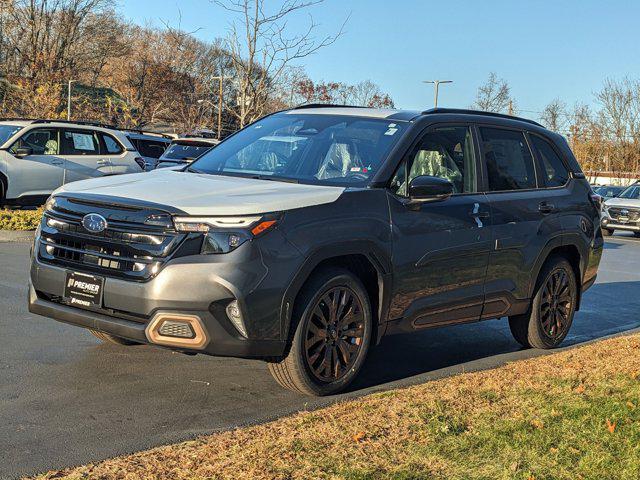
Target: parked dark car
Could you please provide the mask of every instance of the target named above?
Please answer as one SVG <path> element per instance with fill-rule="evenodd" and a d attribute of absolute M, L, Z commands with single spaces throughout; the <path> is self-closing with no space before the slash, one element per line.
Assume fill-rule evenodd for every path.
<path fill-rule="evenodd" d="M 625 189 L 627 187 L 615 185 L 606 185 L 604 186 L 599 186 L 593 187 L 593 191 L 605 199 L 614 198 L 618 197 Z"/>
<path fill-rule="evenodd" d="M 159 158 L 156 168 L 163 168 L 189 164 L 219 144 L 220 140 L 204 137 L 184 137 L 173 140 L 161 157 Z"/>
<path fill-rule="evenodd" d="M 158 161 L 172 141 L 172 138 L 168 135 L 152 132 L 129 130 L 125 130 L 124 132 L 139 153 L 142 157 L 145 163 L 145 171 L 149 171 L 156 168 Z"/>
<path fill-rule="evenodd" d="M 304 107 L 270 115 L 233 135 L 189 165 L 121 179 L 109 177 L 66 185 L 51 197 L 35 240 L 31 262 L 29 311 L 92 330 L 100 339 L 121 344 L 148 343 L 184 352 L 263 359 L 280 385 L 305 394 L 325 395 L 343 391 L 358 374 L 371 347 L 390 334 L 505 317 L 516 340 L 525 347 L 554 348 L 566 338 L 585 291 L 594 283 L 603 248 L 600 220 L 601 197 L 594 194 L 564 138 L 531 121 L 503 115 L 465 110 L 435 109 L 422 112 L 326 106 Z"/>

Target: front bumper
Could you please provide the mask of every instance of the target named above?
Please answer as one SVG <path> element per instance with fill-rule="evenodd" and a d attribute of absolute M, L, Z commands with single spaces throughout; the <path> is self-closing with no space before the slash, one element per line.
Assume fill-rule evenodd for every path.
<path fill-rule="evenodd" d="M 45 263 L 33 255 L 30 276 L 29 305 L 30 312 L 82 327 L 100 331 L 142 343 L 148 343 L 178 350 L 221 356 L 251 358 L 276 357 L 282 355 L 286 343 L 281 337 L 280 293 L 286 288 L 288 275 L 267 275 L 268 269 L 259 251 L 246 245 L 229 254 L 183 257 L 169 261 L 155 277 L 146 282 L 135 282 L 109 277 L 105 278 L 101 308 L 86 309 L 68 305 L 64 299 L 64 287 L 68 268 Z M 161 316 L 196 318 L 204 333 L 204 340 L 191 344 L 159 337 L 152 327 Z M 243 312 L 247 336 L 243 336 L 225 314 L 225 306 L 235 299 Z M 294 268 L 295 261 L 290 258 L 279 265 Z"/>
<path fill-rule="evenodd" d="M 614 230 L 625 230 L 629 231 L 640 232 L 640 222 L 632 222 L 622 223 L 607 216 L 603 216 L 601 220 L 601 227 Z"/>

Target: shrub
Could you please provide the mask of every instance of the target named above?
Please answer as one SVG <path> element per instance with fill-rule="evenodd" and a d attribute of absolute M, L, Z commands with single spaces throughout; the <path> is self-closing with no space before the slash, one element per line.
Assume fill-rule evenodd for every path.
<path fill-rule="evenodd" d="M 18 230 L 22 231 L 35 230 L 39 224 L 44 210 L 40 208 L 36 210 L 0 210 L 0 230 Z"/>

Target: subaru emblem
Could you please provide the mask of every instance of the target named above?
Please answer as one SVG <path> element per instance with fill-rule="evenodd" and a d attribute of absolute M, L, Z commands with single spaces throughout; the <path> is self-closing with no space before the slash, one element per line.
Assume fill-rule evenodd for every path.
<path fill-rule="evenodd" d="M 91 213 L 84 216 L 82 220 L 82 224 L 85 229 L 90 232 L 95 233 L 99 233 L 104 231 L 108 227 L 107 221 L 102 215 L 95 213 Z"/>

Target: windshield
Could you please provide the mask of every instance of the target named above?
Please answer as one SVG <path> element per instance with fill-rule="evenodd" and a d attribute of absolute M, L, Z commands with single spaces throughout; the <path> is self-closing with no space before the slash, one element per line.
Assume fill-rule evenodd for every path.
<path fill-rule="evenodd" d="M 405 124 L 395 121 L 338 115 L 281 114 L 268 117 L 248 127 L 226 140 L 192 164 L 189 170 L 204 173 L 256 177 L 265 177 L 319 184 L 349 186 L 364 186 L 380 167 L 387 154 L 404 132 Z"/>
<path fill-rule="evenodd" d="M 0 145 L 4 144 L 4 143 L 16 133 L 24 127 L 12 125 L 0 125 Z"/>
<path fill-rule="evenodd" d="M 632 185 L 623 191 L 617 198 L 636 199 L 640 199 L 640 185 Z"/>
<path fill-rule="evenodd" d="M 163 160 L 169 159 L 170 160 L 193 160 L 197 158 L 213 147 L 208 144 L 204 145 L 200 145 L 189 143 L 172 143 L 167 149 L 160 158 Z"/>

